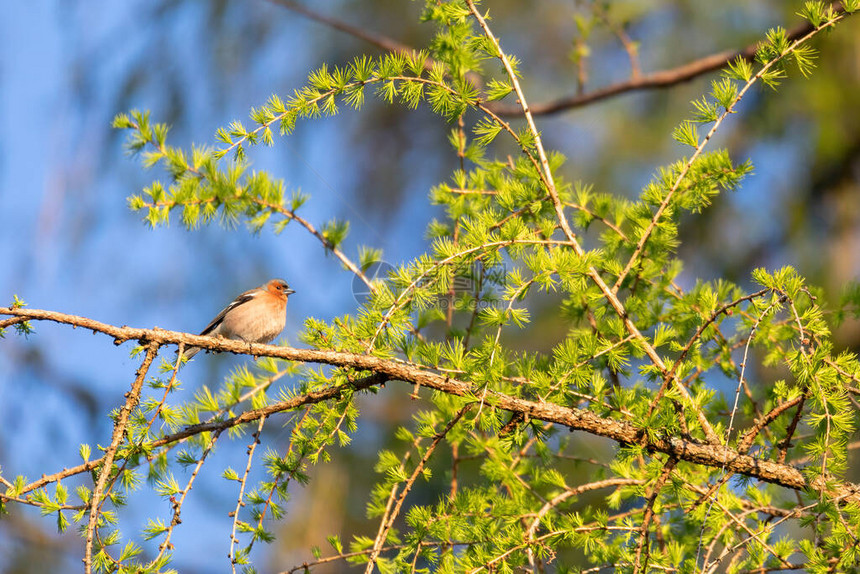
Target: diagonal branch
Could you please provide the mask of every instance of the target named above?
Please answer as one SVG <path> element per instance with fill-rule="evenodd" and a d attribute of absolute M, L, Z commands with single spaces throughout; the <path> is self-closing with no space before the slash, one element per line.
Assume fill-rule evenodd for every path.
<path fill-rule="evenodd" d="M 365 283 L 373 294 L 378 290 L 371 280 L 367 278 L 363 271 L 330 240 L 309 222 L 296 214 L 295 209 L 289 209 L 279 203 L 268 202 L 260 198 L 249 196 L 246 198 L 258 205 L 280 214 L 289 220 L 295 220 L 320 241 L 325 249 L 329 250 L 340 260 L 343 265 Z M 173 201 L 154 201 L 150 203 L 143 203 L 143 207 L 152 208 L 165 208 L 169 209 L 181 205 L 211 203 L 215 202 L 214 198 L 207 200 L 194 199 L 183 202 Z M 207 179 L 211 180 L 211 176 L 206 173 L 195 165 L 187 162 L 183 159 L 185 171 L 200 179 Z M 167 145 L 154 137 L 150 137 L 146 142 L 157 149 L 161 157 L 169 157 Z M 141 127 L 137 122 L 130 120 L 133 128 L 140 131 Z"/>
<path fill-rule="evenodd" d="M 423 455 L 410 476 L 406 481 L 402 490 L 397 494 L 396 484 L 392 489 L 388 505 L 380 523 L 379 529 L 365 570 L 366 574 L 370 574 L 373 570 L 384 543 L 401 509 L 406 497 L 412 488 L 415 482 L 422 473 L 428 461 L 440 442 L 459 421 L 462 417 L 474 404 L 470 403 L 461 408 L 452 418 L 444 428 L 434 436 L 432 442 Z M 404 472 L 406 468 L 400 467 Z"/>
<path fill-rule="evenodd" d="M 640 235 L 636 248 L 612 287 L 612 292 L 616 294 L 627 276 L 638 262 L 642 255 L 647 242 L 675 195 L 680 192 L 681 186 L 698 158 L 703 154 L 705 148 L 730 114 L 735 113 L 735 107 L 756 83 L 764 77 L 767 72 L 820 32 L 832 27 L 845 16 L 844 12 L 834 11 L 833 16 L 816 26 L 810 26 L 808 31 L 791 41 L 788 47 L 775 58 L 764 63 L 758 72 L 748 79 L 744 85 L 737 92 L 733 100 L 714 121 L 710 129 L 703 139 L 698 143 L 692 156 L 687 160 L 675 179 L 674 183 L 666 194 L 645 230 Z"/>
<path fill-rule="evenodd" d="M 700 339 L 705 329 L 715 322 L 719 317 L 741 303 L 748 301 L 763 295 L 770 291 L 769 289 L 763 289 L 759 291 L 739 298 L 723 305 L 711 314 L 709 318 L 701 324 L 695 333 L 682 350 L 668 374 L 664 379 L 660 388 L 652 400 L 647 415 L 650 417 L 667 387 L 669 380 L 674 377 L 690 350 Z"/>
<path fill-rule="evenodd" d="M 564 206 L 559 197 L 542 141 L 524 94 L 510 61 L 501 48 L 499 41 L 491 31 L 484 18 L 477 9 L 472 0 L 465 0 L 472 15 L 479 23 L 485 35 L 492 43 L 498 57 L 504 66 L 520 104 L 521 111 L 528 123 L 540 161 L 541 169 L 538 173 L 544 182 L 554 207 L 560 225 L 575 254 L 580 257 L 584 257 L 586 253 L 577 240 L 564 213 Z M 628 314 L 615 289 L 611 289 L 594 266 L 589 266 L 587 274 L 595 283 L 621 320 L 627 330 L 643 348 L 645 352 L 664 377 L 673 381 L 677 390 L 684 400 L 687 407 L 693 410 L 708 441 L 716 444 L 719 439 L 701 408 L 695 403 L 686 388 L 678 381 L 676 376 L 670 374 L 666 365 L 655 349 L 639 330 Z"/>
<path fill-rule="evenodd" d="M 563 97 L 552 101 L 534 104 L 530 108 L 533 115 L 551 115 L 582 107 L 597 102 L 632 92 L 668 88 L 691 80 L 699 76 L 721 69 L 739 57 L 751 62 L 754 58 L 760 42 L 756 42 L 738 50 L 727 50 L 698 59 L 676 67 L 635 77 L 600 88 L 590 92 Z M 512 116 L 521 114 L 521 106 L 512 104 L 494 103 L 489 106 L 493 111 L 502 116 Z M 806 22 L 788 30 L 787 37 L 789 41 L 798 40 L 815 29 L 810 23 Z M 832 5 L 835 14 L 840 14 L 845 11 L 840 1 Z"/>

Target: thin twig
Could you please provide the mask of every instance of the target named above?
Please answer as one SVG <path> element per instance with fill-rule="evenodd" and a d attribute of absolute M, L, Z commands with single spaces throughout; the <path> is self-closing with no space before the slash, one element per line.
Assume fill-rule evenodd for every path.
<path fill-rule="evenodd" d="M 155 558 L 150 561 L 150 566 L 157 564 L 163 559 L 165 553 L 174 547 L 171 542 L 172 535 L 175 529 L 181 522 L 180 518 L 181 510 L 185 500 L 203 465 L 208 456 L 212 451 L 221 434 L 221 431 L 215 433 L 197 461 L 184 489 L 182 489 L 181 494 L 177 499 L 175 495 L 170 496 L 172 514 L 171 521 L 166 531 L 164 540 L 159 545 L 159 551 Z"/>
<path fill-rule="evenodd" d="M 236 506 L 232 514 L 232 524 L 230 540 L 230 549 L 228 555 L 231 565 L 232 572 L 235 574 L 237 561 L 235 549 L 238 539 L 236 533 L 239 521 L 239 515 L 241 507 L 245 505 L 244 499 L 247 482 L 250 472 L 252 466 L 253 456 L 260 441 L 260 436 L 267 417 L 264 416 L 260 418 L 256 431 L 252 435 L 253 440 L 247 450 L 247 459 L 246 468 L 240 481 L 240 486 Z"/>
<path fill-rule="evenodd" d="M 350 259 L 335 245 L 309 222 L 296 214 L 294 210 L 288 209 L 281 204 L 274 204 L 257 197 L 249 196 L 245 198 L 259 205 L 277 212 L 286 218 L 297 222 L 318 239 L 324 247 L 333 253 L 342 263 L 348 269 L 366 284 L 372 293 L 376 293 L 377 287 L 366 276 L 358 266 Z M 199 169 L 194 165 L 185 162 L 183 168 L 188 172 L 201 179 L 207 179 L 207 173 Z M 168 151 L 165 144 L 152 137 L 148 142 L 152 146 L 158 150 L 162 157 L 169 157 Z M 144 203 L 142 207 L 165 207 L 169 208 L 180 203 L 173 201 L 160 201 L 162 202 Z M 182 205 L 200 203 L 207 203 L 216 202 L 215 197 L 208 200 L 200 200 L 196 199 L 183 202 Z M 139 130 L 139 125 L 130 120 L 134 128 Z"/>
<path fill-rule="evenodd" d="M 759 71 L 743 85 L 731 103 L 715 121 L 703 140 L 697 145 L 695 151 L 680 171 L 675 181 L 658 208 L 647 227 L 643 232 L 633 253 L 612 287 L 612 292 L 617 293 L 625 278 L 637 262 L 644 249 L 645 245 L 671 201 L 694 164 L 727 117 L 734 112 L 734 108 L 743 98 L 753 85 L 759 81 L 768 70 L 819 32 L 832 26 L 845 15 L 840 14 L 805 33 L 792 42 L 786 50 L 777 57 L 764 64 Z"/>
<path fill-rule="evenodd" d="M 612 478 L 568 488 L 544 504 L 535 516 L 526 532 L 526 537 L 528 541 L 533 541 L 538 528 L 542 519 L 550 511 L 556 508 L 563 502 L 569 498 L 581 495 L 583 493 L 604 488 L 638 485 L 644 483 L 644 480 L 627 478 Z M 532 548 L 530 544 L 527 548 L 530 563 L 534 560 Z"/>
<path fill-rule="evenodd" d="M 647 571 L 648 565 L 648 560 L 650 553 L 648 549 L 649 544 L 648 541 L 650 530 L 650 523 L 654 515 L 653 507 L 660 492 L 677 464 L 678 459 L 674 457 L 669 457 L 664 466 L 661 474 L 652 488 L 645 507 L 645 513 L 643 517 L 641 528 L 641 532 L 635 555 L 633 574 L 637 574 L 641 571 Z M 644 562 L 642 558 L 644 552 Z"/>
<path fill-rule="evenodd" d="M 670 379 L 675 376 L 682 363 L 691 349 L 701 337 L 703 332 L 723 314 L 727 312 L 734 307 L 746 301 L 750 301 L 768 292 L 770 289 L 763 289 L 757 292 L 737 299 L 731 302 L 725 304 L 712 313 L 710 317 L 700 326 L 682 350 L 677 360 L 676 359 L 672 368 L 664 378 L 661 386 L 650 403 L 647 416 L 650 417 L 667 387 Z"/>
<path fill-rule="evenodd" d="M 459 421 L 467 411 L 473 407 L 475 403 L 469 403 L 463 407 L 455 414 L 442 431 L 436 434 L 433 440 L 423 455 L 410 476 L 397 496 L 396 501 L 392 506 L 390 503 L 394 500 L 393 495 L 397 490 L 397 484 L 392 489 L 392 497 L 389 501 L 389 506 L 380 522 L 380 527 L 374 542 L 372 550 L 365 570 L 365 574 L 370 574 L 373 570 L 380 552 L 391 528 L 401 509 L 406 497 L 440 442 Z"/>
<path fill-rule="evenodd" d="M 794 398 L 795 399 L 788 400 L 778 405 L 766 414 L 755 421 L 755 423 L 740 440 L 737 445 L 738 451 L 744 454 L 748 452 L 751 447 L 753 442 L 760 431 L 791 407 L 800 404 L 805 398 L 804 394 Z M 802 404 L 798 409 L 798 413 L 802 412 Z"/>

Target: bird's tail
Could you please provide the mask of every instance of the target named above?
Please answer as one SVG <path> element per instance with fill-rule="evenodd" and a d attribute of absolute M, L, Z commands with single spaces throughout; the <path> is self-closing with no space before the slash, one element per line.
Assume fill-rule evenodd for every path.
<path fill-rule="evenodd" d="M 183 352 L 183 355 L 186 361 L 190 360 L 202 349 L 199 347 L 195 347 L 186 347 Z"/>

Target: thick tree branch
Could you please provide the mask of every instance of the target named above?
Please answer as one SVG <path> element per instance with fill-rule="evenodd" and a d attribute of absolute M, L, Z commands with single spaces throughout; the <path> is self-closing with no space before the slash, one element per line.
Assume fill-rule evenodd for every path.
<path fill-rule="evenodd" d="M 165 330 L 118 327 L 82 317 L 44 310 L 0 307 L 0 315 L 24 317 L 30 320 L 47 320 L 84 328 L 112 336 L 118 344 L 130 340 L 162 344 L 183 343 L 212 350 L 271 357 L 291 361 L 325 364 L 370 372 L 374 375 L 347 386 L 333 386 L 259 409 L 244 412 L 234 418 L 195 425 L 161 439 L 151 446 L 159 446 L 175 442 L 204 431 L 215 431 L 254 421 L 277 412 L 291 410 L 301 405 L 333 399 L 345 392 L 364 389 L 391 380 L 398 380 L 427 387 L 450 395 L 474 398 L 471 384 L 406 363 L 373 356 L 324 350 L 304 349 L 247 343 Z M 649 436 L 632 424 L 602 417 L 590 411 L 544 402 L 538 402 L 489 391 L 483 400 L 489 406 L 607 438 L 624 445 L 638 445 L 650 451 L 664 453 L 685 462 L 718 468 L 795 490 L 813 490 L 849 502 L 860 503 L 860 485 L 834 480 L 832 476 L 822 475 L 809 479 L 795 466 L 752 457 L 720 444 L 706 444 L 683 438 L 667 436 Z M 44 486 L 44 478 L 27 486 L 27 491 Z M 64 476 L 75 474 L 69 469 Z"/>

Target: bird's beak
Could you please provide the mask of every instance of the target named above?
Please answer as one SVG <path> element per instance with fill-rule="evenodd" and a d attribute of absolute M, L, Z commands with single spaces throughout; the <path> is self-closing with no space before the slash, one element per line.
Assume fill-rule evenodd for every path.
<path fill-rule="evenodd" d="M 292 289 L 288 288 L 283 292 L 288 296 L 295 293 L 296 292 Z"/>

